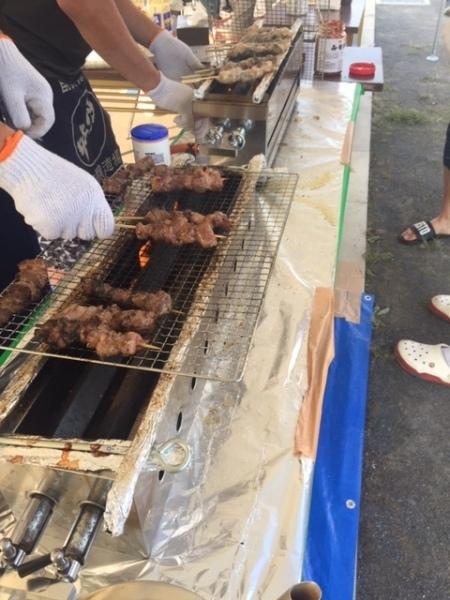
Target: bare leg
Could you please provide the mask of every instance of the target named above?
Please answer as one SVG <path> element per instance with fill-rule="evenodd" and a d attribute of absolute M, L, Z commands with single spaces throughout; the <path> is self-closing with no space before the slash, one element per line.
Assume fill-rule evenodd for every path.
<path fill-rule="evenodd" d="M 441 210 L 438 216 L 432 219 L 431 222 L 437 234 L 450 234 L 450 170 L 444 166 L 443 173 L 443 194 Z M 404 239 L 410 241 L 417 239 L 415 234 L 409 227 L 401 234 Z"/>

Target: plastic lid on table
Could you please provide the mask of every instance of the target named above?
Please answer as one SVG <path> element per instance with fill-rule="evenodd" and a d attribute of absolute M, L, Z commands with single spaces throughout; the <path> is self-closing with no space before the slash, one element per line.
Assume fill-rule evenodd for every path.
<path fill-rule="evenodd" d="M 157 124 L 142 124 L 135 127 L 131 129 L 131 134 L 132 138 L 142 141 L 158 141 L 168 137 L 168 130 L 165 126 Z"/>
<path fill-rule="evenodd" d="M 355 62 L 350 65 L 349 70 L 349 76 L 356 78 L 365 78 L 365 79 L 374 77 L 376 69 L 375 64 L 370 62 Z"/>

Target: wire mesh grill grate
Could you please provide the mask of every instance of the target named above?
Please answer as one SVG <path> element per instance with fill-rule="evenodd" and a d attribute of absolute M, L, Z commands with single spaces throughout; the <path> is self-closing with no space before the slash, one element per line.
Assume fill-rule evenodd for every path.
<path fill-rule="evenodd" d="M 231 217 L 233 224 L 230 234 L 213 249 L 205 249 L 195 246 L 177 248 L 160 243 L 153 244 L 146 264 L 145 248 L 132 231 L 118 230 L 111 239 L 94 242 L 86 254 L 71 271 L 65 273 L 53 291 L 49 290 L 39 303 L 32 305 L 20 315 L 15 315 L 0 332 L 0 349 L 132 368 L 235 382 L 241 377 L 259 312 L 297 182 L 297 175 L 274 173 L 245 173 L 231 169 L 225 171 L 225 185 L 222 192 L 202 194 L 189 193 L 167 194 L 151 194 L 145 181 L 135 181 L 127 193 L 124 214 L 143 214 L 153 206 L 188 208 L 206 213 L 221 209 Z M 150 341 L 158 350 L 141 349 L 132 357 L 100 360 L 94 353 L 81 346 L 73 346 L 60 353 L 52 352 L 35 337 L 35 326 L 58 314 L 66 304 L 83 300 L 79 282 L 87 276 L 97 277 L 116 287 L 150 291 L 162 289 L 171 295 L 175 312 L 162 317 Z"/>
<path fill-rule="evenodd" d="M 221 3 L 217 0 L 201 0 L 208 17 L 209 27 L 211 34 L 210 61 L 213 66 L 220 66 L 226 61 L 229 50 L 240 41 L 243 33 L 250 27 L 254 25 L 265 27 L 292 27 L 305 12 L 305 2 L 296 0 L 285 3 L 269 0 L 247 0 L 231 1 L 221 9 Z"/>

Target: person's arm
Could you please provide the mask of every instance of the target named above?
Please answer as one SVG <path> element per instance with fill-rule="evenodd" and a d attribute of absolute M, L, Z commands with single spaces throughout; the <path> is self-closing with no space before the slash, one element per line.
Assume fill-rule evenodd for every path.
<path fill-rule="evenodd" d="M 114 0 L 105 0 L 101 2 L 89 0 L 57 0 L 58 5 L 63 12 L 73 21 L 80 33 L 90 46 L 112 67 L 126 79 L 134 84 L 145 92 L 157 88 L 160 82 L 160 74 L 148 58 L 144 56 L 137 46 Z"/>
<path fill-rule="evenodd" d="M 114 0 L 132 36 L 136 42 L 150 49 L 161 72 L 168 77 L 176 81 L 180 81 L 182 77 L 202 68 L 202 64 L 188 46 L 169 32 L 160 28 L 153 22 L 129 0 Z"/>
<path fill-rule="evenodd" d="M 192 109 L 193 90 L 187 85 L 174 81 L 200 64 L 187 46 L 164 30 L 154 38 L 149 49 L 154 53 L 161 72 L 157 70 L 149 59 L 142 54 L 131 34 L 114 0 L 93 1 L 89 0 L 57 0 L 59 7 L 74 22 L 80 33 L 92 48 L 112 67 L 128 80 L 148 94 L 159 108 L 179 113 L 182 117 L 183 126 L 192 128 L 194 123 Z M 135 13 L 130 10 L 127 14 L 137 35 L 147 38 L 143 32 L 148 22 L 142 13 Z M 144 21 L 137 27 L 137 16 Z M 149 40 L 153 34 L 149 33 Z"/>
<path fill-rule="evenodd" d="M 115 0 L 115 3 L 120 13 L 132 36 L 136 42 L 147 48 L 149 47 L 156 37 L 159 34 L 163 31 L 159 26 L 150 19 L 130 0 Z"/>

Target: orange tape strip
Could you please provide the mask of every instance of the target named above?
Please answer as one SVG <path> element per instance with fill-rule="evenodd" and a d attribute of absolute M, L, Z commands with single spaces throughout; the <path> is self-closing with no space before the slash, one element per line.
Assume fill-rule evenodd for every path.
<path fill-rule="evenodd" d="M 332 288 L 317 288 L 313 302 L 308 342 L 307 364 L 308 372 L 308 389 L 303 400 L 298 419 L 295 438 L 295 454 L 314 459 L 316 457 L 322 411 L 322 406 L 328 371 L 329 366 L 334 356 L 334 296 Z"/>
<path fill-rule="evenodd" d="M 24 135 L 23 131 L 18 131 L 13 134 L 7 137 L 3 146 L 0 150 L 0 162 L 2 162 L 8 158 L 12 154 Z"/>

